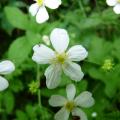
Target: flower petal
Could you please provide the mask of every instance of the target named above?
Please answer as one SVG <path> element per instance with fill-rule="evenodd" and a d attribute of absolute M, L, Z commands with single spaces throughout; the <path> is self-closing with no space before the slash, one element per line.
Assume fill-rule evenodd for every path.
<path fill-rule="evenodd" d="M 40 45 L 35 45 L 33 48 L 34 53 L 32 57 L 33 61 L 37 62 L 39 64 L 47 64 L 52 62 L 52 60 L 55 56 L 55 55 L 54 51 L 49 48 L 46 46 L 42 44 Z"/>
<path fill-rule="evenodd" d="M 75 108 L 74 110 L 73 108 L 72 114 L 73 116 L 77 116 L 80 117 L 80 120 L 88 120 L 86 114 L 79 108 Z"/>
<path fill-rule="evenodd" d="M 52 44 L 55 50 L 59 53 L 61 53 L 65 52 L 66 48 L 67 49 L 69 42 L 69 37 L 67 31 L 64 29 L 56 28 L 51 32 L 50 39 Z"/>
<path fill-rule="evenodd" d="M 41 7 L 40 7 L 37 13 L 36 18 L 37 23 L 42 23 L 46 22 L 49 18 L 48 12 L 47 11 L 45 7 L 43 6 Z"/>
<path fill-rule="evenodd" d="M 116 14 L 120 14 L 120 4 L 119 4 L 115 5 L 115 7 L 113 9 Z"/>
<path fill-rule="evenodd" d="M 107 5 L 112 6 L 114 6 L 117 2 L 117 0 L 106 0 Z"/>
<path fill-rule="evenodd" d="M 77 106 L 78 104 L 78 106 L 87 108 L 93 106 L 95 102 L 93 98 L 91 93 L 87 91 L 83 92 L 78 96 L 75 98 L 75 102 Z"/>
<path fill-rule="evenodd" d="M 69 84 L 69 86 L 68 84 L 66 88 L 67 96 L 68 100 L 73 100 L 75 96 L 76 92 L 76 88 L 75 88 L 74 84 Z"/>
<path fill-rule="evenodd" d="M 11 61 L 7 60 L 0 62 L 0 74 L 7 75 L 5 74 L 9 74 L 15 70 L 15 66 Z"/>
<path fill-rule="evenodd" d="M 30 12 L 32 16 L 35 16 L 37 13 L 39 9 L 39 5 L 36 3 L 32 4 L 29 8 L 29 12 Z"/>
<path fill-rule="evenodd" d="M 84 74 L 81 70 L 81 68 L 78 64 L 71 62 L 66 62 L 63 66 L 63 70 L 65 74 L 71 78 L 72 80 L 76 81 L 76 82 L 81 80 L 83 78 Z"/>
<path fill-rule="evenodd" d="M 8 81 L 4 78 L 0 76 L 0 91 L 2 91 L 6 89 L 9 85 Z"/>
<path fill-rule="evenodd" d="M 64 96 L 56 95 L 52 95 L 50 99 L 49 100 L 49 104 L 54 107 L 63 106 L 64 106 L 64 105 L 66 102 L 67 101 L 66 98 L 62 97 Z"/>
<path fill-rule="evenodd" d="M 72 47 L 71 47 L 67 53 L 68 57 L 71 61 L 80 61 L 85 59 L 88 55 L 88 53 L 85 48 L 81 45 L 76 45 Z"/>
<path fill-rule="evenodd" d="M 64 107 L 60 109 L 55 115 L 55 120 L 68 120 L 70 112 L 68 111 L 67 111 Z"/>
<path fill-rule="evenodd" d="M 53 64 L 55 65 L 51 65 L 46 69 L 45 73 L 46 79 L 46 84 L 49 89 L 53 89 L 57 87 L 60 83 L 61 79 L 61 75 L 62 71 L 61 66 L 58 64 Z"/>
<path fill-rule="evenodd" d="M 45 0 L 44 2 L 46 7 L 47 6 L 49 8 L 53 9 L 57 9 L 61 4 L 61 0 Z"/>

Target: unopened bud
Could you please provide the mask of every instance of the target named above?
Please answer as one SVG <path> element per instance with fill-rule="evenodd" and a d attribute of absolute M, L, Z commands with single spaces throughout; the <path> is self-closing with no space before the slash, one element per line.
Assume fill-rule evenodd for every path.
<path fill-rule="evenodd" d="M 112 60 L 110 59 L 106 59 L 104 62 L 104 63 L 101 68 L 104 70 L 108 71 L 112 69 L 114 65 Z"/>
<path fill-rule="evenodd" d="M 47 35 L 43 35 L 42 39 L 45 44 L 49 46 L 50 45 L 50 41 L 48 36 Z"/>
<path fill-rule="evenodd" d="M 91 116 L 94 118 L 97 117 L 97 113 L 95 112 L 93 112 Z"/>
<path fill-rule="evenodd" d="M 38 82 L 32 81 L 29 85 L 29 91 L 33 94 L 37 92 L 39 87 L 39 86 Z"/>

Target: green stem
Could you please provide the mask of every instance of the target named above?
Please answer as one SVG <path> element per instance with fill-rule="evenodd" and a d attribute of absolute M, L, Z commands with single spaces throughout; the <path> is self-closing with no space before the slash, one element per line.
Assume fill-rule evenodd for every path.
<path fill-rule="evenodd" d="M 40 88 L 40 65 L 37 64 L 37 74 L 36 78 Z M 41 100 L 41 93 L 39 88 L 38 93 L 38 104 L 41 108 L 42 107 Z"/>
<path fill-rule="evenodd" d="M 83 5 L 81 0 L 78 0 L 80 8 L 83 13 L 84 17 L 87 18 L 87 16 Z"/>
<path fill-rule="evenodd" d="M 2 109 L 1 98 L 0 101 L 0 115 L 2 113 Z"/>
<path fill-rule="evenodd" d="M 99 1 L 95 0 L 96 4 L 97 11 L 100 13 L 100 9 L 98 3 L 98 2 Z"/>
<path fill-rule="evenodd" d="M 38 103 L 40 107 L 42 107 L 41 100 L 41 94 L 39 89 L 38 92 Z"/>
<path fill-rule="evenodd" d="M 84 60 L 85 62 L 97 65 L 97 66 L 101 66 L 101 64 L 93 62 L 86 60 Z"/>

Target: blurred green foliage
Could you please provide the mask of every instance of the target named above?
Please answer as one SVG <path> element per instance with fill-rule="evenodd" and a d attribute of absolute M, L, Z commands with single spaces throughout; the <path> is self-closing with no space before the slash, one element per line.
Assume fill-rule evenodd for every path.
<path fill-rule="evenodd" d="M 120 120 L 120 55 L 120 15 L 116 15 L 112 10 L 112 8 L 107 7 L 105 0 L 68 0 L 62 0 L 62 4 L 60 8 L 56 10 L 49 10 L 50 16 L 50 20 L 46 23 L 39 25 L 35 22 L 35 18 L 32 17 L 28 12 L 28 7 L 34 1 L 8 0 L 0 0 L 0 56 L 1 60 L 6 58 L 11 60 L 15 63 L 16 67 L 16 71 L 12 74 L 6 77 L 8 78 L 10 85 L 8 89 L 0 93 L 0 120 L 53 120 L 53 116 L 57 111 L 59 109 L 54 109 L 48 105 L 48 101 L 49 97 L 53 94 L 57 94 L 65 95 L 65 85 L 71 82 L 67 77 L 63 75 L 62 80 L 60 87 L 53 90 L 46 89 L 44 73 L 46 66 L 42 65 L 40 69 L 41 75 L 41 85 L 42 103 L 44 107 L 40 109 L 37 103 L 37 94 L 32 94 L 29 90 L 29 85 L 32 81 L 36 80 L 36 64 L 31 60 L 32 52 L 33 54 L 32 48 L 35 44 L 39 43 L 43 43 L 42 38 L 43 35 L 49 35 L 52 30 L 57 27 L 64 28 L 69 31 L 71 45 L 80 44 L 84 45 L 87 49 L 89 53 L 88 58 L 82 63 L 80 63 L 85 74 L 85 78 L 77 84 L 76 83 L 78 95 L 81 91 L 88 90 L 92 92 L 95 99 L 96 103 L 93 107 L 89 109 L 85 109 L 89 120 Z M 109 70 L 103 65 L 107 64 L 105 60 L 111 61 L 112 66 Z M 97 115 L 95 118 L 91 116 L 95 111 Z"/>

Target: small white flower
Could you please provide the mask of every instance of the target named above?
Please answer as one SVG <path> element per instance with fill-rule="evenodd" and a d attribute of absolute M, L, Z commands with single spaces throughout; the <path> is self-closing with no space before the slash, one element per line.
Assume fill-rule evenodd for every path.
<path fill-rule="evenodd" d="M 73 84 L 69 84 L 66 88 L 67 96 L 67 100 L 65 97 L 58 95 L 52 95 L 50 99 L 49 100 L 49 104 L 54 107 L 62 107 L 55 115 L 55 120 L 68 120 L 69 118 L 70 113 L 72 113 L 72 116 L 76 116 L 80 117 L 80 120 L 87 120 L 87 116 L 86 115 L 82 110 L 81 108 L 88 108 L 94 105 L 94 103 L 95 103 L 91 93 L 87 91 L 82 92 L 81 94 L 76 97 L 75 98 L 76 90 L 76 89 L 74 85 Z"/>
<path fill-rule="evenodd" d="M 45 6 L 52 9 L 57 9 L 61 4 L 61 0 L 33 0 L 37 3 L 32 4 L 29 9 L 29 13 L 30 12 L 32 16 L 36 16 L 36 19 L 37 23 L 43 23 L 49 19 L 49 16 L 47 11 L 45 7 Z"/>
<path fill-rule="evenodd" d="M 0 75 L 4 75 L 9 74 L 15 70 L 15 66 L 14 65 L 11 61 L 7 60 L 0 62 Z M 8 87 L 9 83 L 8 82 L 4 77 L 0 76 L 0 91 L 3 91 L 4 90 Z"/>
<path fill-rule="evenodd" d="M 67 31 L 63 29 L 57 28 L 55 28 L 52 32 L 50 36 L 50 40 L 55 50 L 56 51 L 54 51 L 46 46 L 42 44 L 40 45 L 36 45 L 33 47 L 34 53 L 32 59 L 39 64 L 52 64 L 46 69 L 45 73 L 46 79 L 46 84 L 49 89 L 51 89 L 55 88 L 59 85 L 61 78 L 62 71 L 73 80 L 77 81 L 76 82 L 81 80 L 82 79 L 84 75 L 82 71 L 81 72 L 81 67 L 77 64 L 71 61 L 81 61 L 85 59 L 87 57 L 88 53 L 84 47 L 80 45 L 76 45 L 72 47 L 66 52 L 67 46 L 68 48 L 69 41 L 69 37 Z"/>
<path fill-rule="evenodd" d="M 120 14 L 120 0 L 106 0 L 107 4 L 110 6 L 114 6 L 114 8 L 113 9 L 116 14 Z"/>

